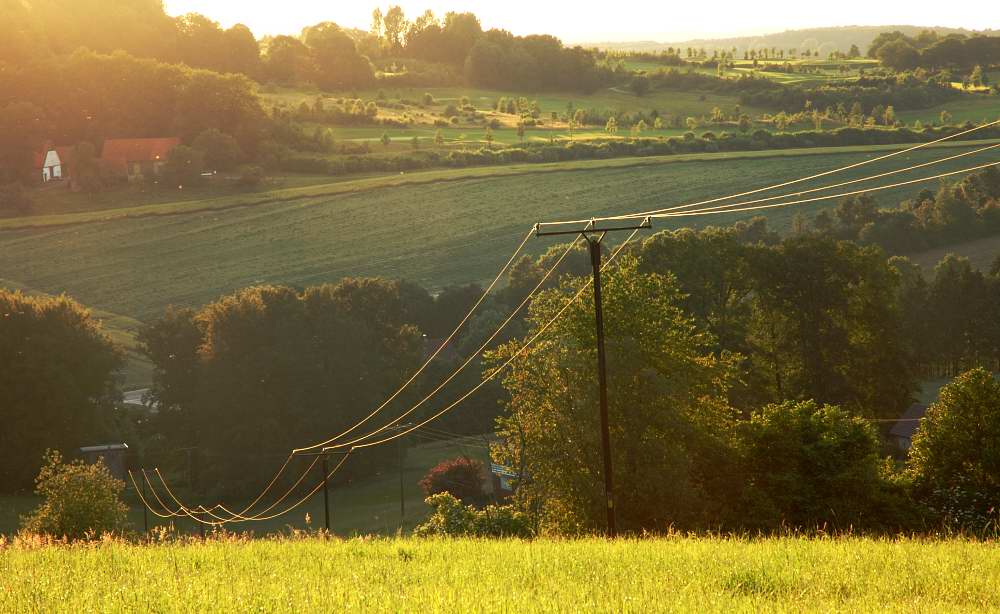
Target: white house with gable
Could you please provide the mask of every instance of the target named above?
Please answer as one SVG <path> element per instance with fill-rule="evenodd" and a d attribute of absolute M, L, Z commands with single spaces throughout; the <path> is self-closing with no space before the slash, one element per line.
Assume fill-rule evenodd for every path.
<path fill-rule="evenodd" d="M 63 163 L 57 150 L 53 148 L 49 148 L 44 154 L 42 162 L 41 173 L 42 181 L 46 183 L 56 179 L 62 179 L 63 175 Z"/>

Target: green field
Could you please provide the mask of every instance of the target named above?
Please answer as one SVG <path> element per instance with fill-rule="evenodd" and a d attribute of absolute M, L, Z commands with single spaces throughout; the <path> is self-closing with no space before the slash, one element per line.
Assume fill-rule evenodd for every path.
<path fill-rule="evenodd" d="M 943 110 L 947 110 L 952 116 L 952 123 L 995 121 L 1000 118 L 1000 96 L 992 95 L 967 95 L 958 100 L 922 110 L 898 111 L 897 116 L 899 120 L 911 125 L 918 120 L 925 126 L 940 122 L 940 115 Z"/>
<path fill-rule="evenodd" d="M 115 543 L 70 547 L 0 546 L 0 610 L 12 612 L 94 611 L 217 612 L 285 611 L 470 612 L 834 612 L 929 612 L 994 611 L 1000 607 L 1000 554 L 995 543 L 967 541 L 784 538 L 754 539 L 679 537 L 608 542 L 601 539 L 520 541 L 380 539 L 215 540 L 138 545 Z"/>
<path fill-rule="evenodd" d="M 462 87 L 432 87 L 428 88 L 389 88 L 382 91 L 389 100 L 420 101 L 426 92 L 434 96 L 434 104 L 424 109 L 410 107 L 405 113 L 417 120 L 410 127 L 356 126 L 329 126 L 333 136 L 337 141 L 368 141 L 373 143 L 373 151 L 383 151 L 381 144 L 374 144 L 384 133 L 394 140 L 390 150 L 410 149 L 413 136 L 420 139 L 424 147 L 429 147 L 439 128 L 432 124 L 448 104 L 458 105 L 464 96 L 488 120 L 497 119 L 502 127 L 492 131 L 495 143 L 515 144 L 521 141 L 516 132 L 518 116 L 492 111 L 500 97 L 524 97 L 539 104 L 543 125 L 527 129 L 525 140 L 544 140 L 570 137 L 565 121 L 552 123 L 549 116 L 553 111 L 563 115 L 571 102 L 575 108 L 631 112 L 656 110 L 662 115 L 700 117 L 710 115 L 712 107 L 718 107 L 730 114 L 739 103 L 738 96 L 667 90 L 654 90 L 643 96 L 637 96 L 625 87 L 606 88 L 592 94 L 540 93 L 513 92 Z M 318 96 L 331 102 L 344 97 L 359 97 L 365 100 L 376 100 L 380 90 L 367 90 L 331 93 L 277 88 L 261 93 L 266 106 L 296 108 L 302 103 L 312 104 Z M 483 121 L 472 123 L 463 120 L 459 125 L 440 128 L 447 146 L 485 143 L 485 130 Z M 574 132 L 574 138 L 607 138 L 602 126 L 586 126 Z M 673 136 L 684 133 L 687 128 L 644 132 L 645 136 Z M 754 107 L 743 107 L 742 111 L 755 116 L 775 110 Z M 379 117 L 397 118 L 404 112 L 391 109 L 382 109 Z M 306 130 L 312 130 L 315 125 L 306 123 Z M 619 136 L 624 137 L 627 132 L 624 128 Z"/>
<path fill-rule="evenodd" d="M 0 220 L 1 283 L 32 292 L 52 294 L 67 293 L 96 310 L 114 336 L 128 347 L 137 324 L 159 315 L 167 305 L 199 306 L 239 288 L 263 282 L 303 286 L 339 280 L 346 276 L 380 276 L 409 279 L 434 289 L 450 284 L 489 279 L 534 222 L 641 211 L 705 199 L 784 181 L 864 159 L 891 148 L 838 148 L 585 161 L 555 164 L 455 169 L 376 177 L 199 200 L 106 209 Z M 789 208 L 760 211 L 777 231 L 788 228 L 797 212 L 808 213 L 835 206 L 836 200 Z M 747 213 L 656 221 L 656 229 L 727 224 L 751 216 Z M 132 358 L 127 375 L 129 385 L 139 387 L 148 381 L 148 365 Z M 918 191 L 919 185 L 878 193 L 879 202 L 889 205 Z M 948 150 L 922 150 L 893 161 L 896 165 L 931 160 Z M 935 172 L 971 166 L 988 160 L 976 156 L 933 167 Z M 893 167 L 878 165 L 836 175 L 836 179 L 852 178 Z M 553 242 L 533 239 L 528 252 L 538 254 Z"/>
<path fill-rule="evenodd" d="M 453 437 L 448 440 L 439 440 L 439 435 L 427 436 L 422 431 L 407 437 L 404 443 L 403 490 L 405 517 L 400 517 L 400 476 L 396 465 L 390 464 L 384 472 L 365 479 L 345 484 L 332 485 L 330 489 L 331 513 L 331 529 L 336 534 L 344 536 L 371 534 L 392 535 L 401 529 L 408 531 L 425 518 L 429 511 L 418 483 L 432 467 L 442 460 L 465 456 L 488 463 L 489 456 L 483 439 Z M 303 529 L 322 527 L 325 518 L 321 491 L 292 511 L 274 519 L 259 522 L 230 524 L 226 527 L 232 532 L 252 532 L 258 535 L 284 531 L 290 528 Z M 13 535 L 18 529 L 20 517 L 38 506 L 39 499 L 29 495 L 0 497 L 0 540 L 4 534 Z M 214 505 L 218 501 L 190 495 L 185 487 L 183 466 L 175 473 L 164 468 L 164 474 L 171 489 L 182 502 L 191 507 L 201 504 Z M 162 519 L 148 513 L 149 527 L 170 526 L 182 534 L 198 534 L 200 526 L 188 517 Z M 143 507 L 129 482 L 124 498 L 130 505 L 129 521 L 134 529 L 141 530 L 143 526 Z M 307 459 L 289 466 L 287 475 L 296 479 L 310 466 Z M 273 509 L 272 513 L 286 510 L 306 494 L 299 493 Z M 317 470 L 303 482 L 307 492 L 319 484 L 320 478 Z M 161 499 L 173 509 L 178 508 L 151 474 Z M 275 497 L 270 496 L 252 512 L 258 512 L 286 490 L 275 488 Z M 163 513 L 156 500 L 150 492 L 147 499 Z M 271 476 L 260 476 L 261 489 Z M 283 459 L 275 458 L 274 471 L 279 468 Z M 228 502 L 242 508 L 246 501 Z M 308 514 L 312 523 L 305 522 Z"/>

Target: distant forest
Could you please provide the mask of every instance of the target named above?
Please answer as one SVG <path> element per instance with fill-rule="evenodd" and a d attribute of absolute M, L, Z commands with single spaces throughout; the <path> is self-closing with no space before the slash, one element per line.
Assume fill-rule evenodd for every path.
<path fill-rule="evenodd" d="M 734 46 L 740 54 L 748 50 L 776 48 L 818 51 L 823 58 L 830 52 L 848 53 L 852 45 L 865 49 L 883 32 L 896 31 L 911 37 L 919 36 L 922 31 L 930 30 L 942 37 L 956 34 L 970 37 L 977 34 L 995 36 L 996 32 L 991 30 L 977 31 L 957 28 L 935 27 L 924 27 L 908 25 L 886 26 L 851 26 L 798 29 L 763 35 L 712 39 L 695 39 L 679 42 L 660 42 L 648 41 L 588 43 L 584 46 L 618 51 L 659 52 L 671 48 L 704 48 L 710 52 L 714 50 L 731 50 Z"/>

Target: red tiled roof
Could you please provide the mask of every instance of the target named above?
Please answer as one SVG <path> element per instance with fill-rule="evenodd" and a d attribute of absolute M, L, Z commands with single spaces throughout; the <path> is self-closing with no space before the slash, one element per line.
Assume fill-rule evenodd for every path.
<path fill-rule="evenodd" d="M 102 159 L 126 162 L 139 162 L 165 159 L 171 150 L 182 142 L 176 137 L 166 137 L 164 138 L 112 139 L 105 140 L 102 152 Z"/>

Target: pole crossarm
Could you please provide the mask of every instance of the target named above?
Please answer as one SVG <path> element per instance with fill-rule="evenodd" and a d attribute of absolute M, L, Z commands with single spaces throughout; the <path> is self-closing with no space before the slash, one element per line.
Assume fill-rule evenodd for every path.
<path fill-rule="evenodd" d="M 335 455 L 346 456 L 351 452 L 347 451 L 331 450 L 323 449 L 322 451 L 316 452 L 293 452 L 292 456 L 307 457 L 316 456 L 320 456 L 327 457 L 331 455 Z"/>
<path fill-rule="evenodd" d="M 592 233 L 603 233 L 620 231 L 652 229 L 652 224 L 651 217 L 646 216 L 639 225 L 601 226 L 597 226 L 597 222 L 594 218 L 588 222 L 581 228 L 565 228 L 568 224 L 557 222 L 536 223 L 534 227 L 536 237 L 589 234 Z M 560 229 L 546 230 L 543 228 L 552 226 L 559 227 L 565 227 Z M 575 226 L 580 226 L 580 223 L 571 223 Z"/>

